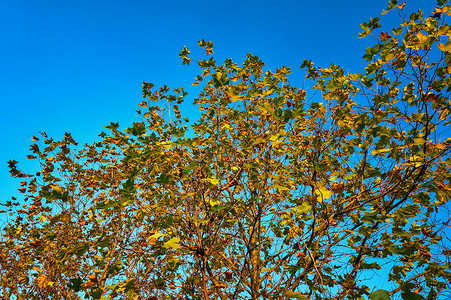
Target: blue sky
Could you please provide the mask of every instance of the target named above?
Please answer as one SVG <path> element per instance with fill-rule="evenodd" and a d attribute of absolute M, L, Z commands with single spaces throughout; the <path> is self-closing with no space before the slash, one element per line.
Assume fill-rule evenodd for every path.
<path fill-rule="evenodd" d="M 196 40 L 205 39 L 215 43 L 214 49 L 218 62 L 230 57 L 240 64 L 248 52 L 260 57 L 271 70 L 282 65 L 293 67 L 294 75 L 291 80 L 292 85 L 302 86 L 303 76 L 299 66 L 304 59 L 311 59 L 319 66 L 328 66 L 332 62 L 343 66 L 345 70 L 360 72 L 366 64 L 362 56 L 371 39 L 362 40 L 357 38 L 361 23 L 379 15 L 388 5 L 386 0 L 363 1 L 352 0 L 296 1 L 214 1 L 88 0 L 68 1 L 46 0 L 0 0 L 0 7 L 0 90 L 0 183 L 0 201 L 6 201 L 17 192 L 19 181 L 10 179 L 6 162 L 11 159 L 19 160 L 21 169 L 27 171 L 32 167 L 26 160 L 32 136 L 43 130 L 56 139 L 60 139 L 67 130 L 78 141 L 91 143 L 109 122 L 119 122 L 122 128 L 133 123 L 140 99 L 142 81 L 154 82 L 157 86 L 166 84 L 172 87 L 190 86 L 198 70 L 195 66 L 183 66 L 177 53 L 185 46 L 190 47 L 194 58 L 198 53 Z M 435 1 L 409 0 L 405 8 L 407 12 L 421 8 L 428 14 L 435 8 Z M 393 12 L 381 18 L 388 31 L 399 24 L 397 14 Z M 196 109 L 186 104 L 181 110 L 187 117 L 196 118 Z"/>
<path fill-rule="evenodd" d="M 183 66 L 178 55 L 183 46 L 190 47 L 194 59 L 199 52 L 196 40 L 204 39 L 214 42 L 215 56 L 219 62 L 231 57 L 239 64 L 249 52 L 260 57 L 271 70 L 284 65 L 293 67 L 292 85 L 303 86 L 303 72 L 298 68 L 304 59 L 313 60 L 316 65 L 326 67 L 333 63 L 342 65 L 345 70 L 361 72 L 366 64 L 362 57 L 366 47 L 375 41 L 358 39 L 361 23 L 379 15 L 388 6 L 388 1 L 326 0 L 321 1 L 291 0 L 252 1 L 238 0 L 225 1 L 79 0 L 75 1 L 45 0 L 0 0 L 0 85 L 0 203 L 16 195 L 20 180 L 10 179 L 6 162 L 11 159 L 19 160 L 21 170 L 35 170 L 35 166 L 26 160 L 32 136 L 43 130 L 55 139 L 60 139 L 67 130 L 79 143 L 92 143 L 109 122 L 118 122 L 123 129 L 134 121 L 141 98 L 141 85 L 143 81 L 152 82 L 158 86 L 166 84 L 171 87 L 190 86 L 198 70 L 195 65 Z M 434 0 L 409 0 L 405 8 L 406 13 L 420 8 L 429 14 L 435 7 Z M 387 32 L 399 25 L 399 17 L 393 12 L 380 19 Z M 182 113 L 192 119 L 197 117 L 197 110 L 188 104 L 182 107 Z"/>

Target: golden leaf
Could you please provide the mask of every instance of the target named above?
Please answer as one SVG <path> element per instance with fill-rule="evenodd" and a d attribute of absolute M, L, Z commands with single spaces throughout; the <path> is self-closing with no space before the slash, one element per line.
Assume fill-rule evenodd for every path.
<path fill-rule="evenodd" d="M 62 193 L 63 191 L 63 189 L 59 186 L 55 185 L 51 185 L 52 190 L 58 192 L 58 193 Z"/>
<path fill-rule="evenodd" d="M 449 5 L 446 5 L 440 8 L 438 7 L 431 13 L 436 14 L 441 14 L 447 12 L 449 8 Z"/>
<path fill-rule="evenodd" d="M 426 42 L 427 38 L 428 37 L 421 32 L 418 32 L 417 35 L 416 35 L 421 45 L 422 44 L 425 42 Z"/>
<path fill-rule="evenodd" d="M 451 52 L 451 42 L 447 43 L 446 45 L 444 45 L 441 43 L 439 43 L 438 48 L 444 52 Z"/>
<path fill-rule="evenodd" d="M 93 282 L 94 283 L 95 283 L 97 282 L 97 278 L 96 274 L 92 274 L 94 275 L 89 275 L 88 277 L 89 281 Z"/>

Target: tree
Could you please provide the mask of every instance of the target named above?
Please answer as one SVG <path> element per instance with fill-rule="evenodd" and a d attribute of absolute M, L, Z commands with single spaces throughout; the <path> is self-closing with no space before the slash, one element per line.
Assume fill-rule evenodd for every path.
<path fill-rule="evenodd" d="M 451 139 L 447 138 L 450 123 L 451 59 L 451 26 L 444 21 L 450 10 L 445 0 L 440 0 L 431 16 L 419 12 L 406 16 L 401 5 L 392 0 L 386 12 L 397 11 L 402 19 L 402 26 L 389 32 L 379 31 L 379 17 L 364 23 L 360 37 L 373 36 L 377 41 L 363 56 L 369 63 L 363 74 L 346 74 L 340 66 L 316 67 L 309 61 L 303 62 L 307 80 L 320 95 L 309 97 L 307 91 L 288 84 L 289 67 L 267 72 L 260 58 L 249 54 L 241 67 L 229 59 L 219 66 L 213 58 L 213 44 L 204 40 L 199 42 L 209 58 L 197 61 L 201 69 L 195 83 L 204 85 L 195 102 L 203 117 L 192 124 L 180 114 L 179 107 L 187 94 L 183 88 L 154 87 L 151 83 L 144 83 L 139 120 L 124 131 L 112 122 L 97 142 L 79 147 L 68 132 L 60 142 L 46 136 L 34 137 L 29 159 L 37 159 L 42 167 L 37 174 L 27 174 L 19 169 L 15 160 L 9 161 L 11 175 L 22 179 L 20 190 L 24 195 L 23 202 L 13 198 L 4 205 L 11 218 L 2 232 L 0 252 L 1 297 L 5 299 L 74 299 L 81 297 L 100 299 L 357 299 L 362 296 L 379 299 L 401 296 L 405 299 L 438 299 L 451 288 L 450 245 L 446 230 L 450 227 L 449 202 L 451 195 Z M 392 286 L 390 290 L 376 290 L 374 276 L 384 276 L 386 269 Z M 184 64 L 191 64 L 190 51 L 186 47 L 180 54 Z"/>

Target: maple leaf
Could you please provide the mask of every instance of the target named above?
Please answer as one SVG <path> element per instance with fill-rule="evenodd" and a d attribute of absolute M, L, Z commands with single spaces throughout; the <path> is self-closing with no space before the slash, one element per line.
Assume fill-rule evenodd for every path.
<path fill-rule="evenodd" d="M 386 32 L 382 32 L 380 33 L 380 37 L 382 40 L 386 40 L 391 38 L 393 36 L 391 36 Z"/>

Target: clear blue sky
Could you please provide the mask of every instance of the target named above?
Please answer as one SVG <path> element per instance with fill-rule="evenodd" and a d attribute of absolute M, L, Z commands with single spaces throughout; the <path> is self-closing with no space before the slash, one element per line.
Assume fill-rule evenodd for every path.
<path fill-rule="evenodd" d="M 19 160 L 22 171 L 36 168 L 26 160 L 32 136 L 43 130 L 56 139 L 60 139 L 67 130 L 80 143 L 92 143 L 109 122 L 118 122 L 123 128 L 135 121 L 135 112 L 141 99 L 141 85 L 143 81 L 153 82 L 158 86 L 166 84 L 172 87 L 190 86 L 198 70 L 195 66 L 183 66 L 177 53 L 186 45 L 192 50 L 193 57 L 200 53 L 197 49 L 197 40 L 206 39 L 215 43 L 214 51 L 218 61 L 229 58 L 240 64 L 248 52 L 260 57 L 272 69 L 283 65 L 293 67 L 294 75 L 290 83 L 296 86 L 302 86 L 303 73 L 298 68 L 304 59 L 311 59 L 319 66 L 327 66 L 333 63 L 342 65 L 346 71 L 360 72 L 366 64 L 362 56 L 371 39 L 358 39 L 361 23 L 379 15 L 388 6 L 388 1 L 334 0 L 313 1 L 299 0 L 232 0 L 226 1 L 120 0 L 80 0 L 72 1 L 50 0 L 0 0 L 0 135 L 0 203 L 18 195 L 19 180 L 10 179 L 6 162 L 11 159 Z M 435 0 L 407 0 L 406 13 L 421 7 L 428 15 L 435 7 Z M 381 17 L 388 31 L 399 24 L 397 13 Z M 186 104 L 181 108 L 186 117 L 197 118 L 196 110 Z"/>
<path fill-rule="evenodd" d="M 49 0 L 0 0 L 0 7 L 0 135 L 0 201 L 6 201 L 17 192 L 19 181 L 10 179 L 6 162 L 11 159 L 17 159 L 25 172 L 31 166 L 26 161 L 31 137 L 43 130 L 56 139 L 60 139 L 65 131 L 71 132 L 77 141 L 91 143 L 110 121 L 119 122 L 122 128 L 133 122 L 140 98 L 142 81 L 149 81 L 158 85 L 167 84 L 172 87 L 190 86 L 198 69 L 194 66 L 182 66 L 178 54 L 184 45 L 191 48 L 195 58 L 197 52 L 197 39 L 213 40 L 217 59 L 232 58 L 239 64 L 248 52 L 259 56 L 272 69 L 283 65 L 292 66 L 295 73 L 291 83 L 301 87 L 303 74 L 298 68 L 303 59 L 311 59 L 319 66 L 327 66 L 332 62 L 342 65 L 346 70 L 361 72 L 366 63 L 361 57 L 370 41 L 357 38 L 361 23 L 379 15 L 388 5 L 388 1 L 327 0 L 319 1 L 291 0 L 249 1 L 241 0 L 221 1 L 83 0 L 71 1 Z M 428 14 L 435 8 L 435 0 L 409 0 L 405 8 L 407 12 L 421 8 Z M 397 25 L 398 17 L 393 12 L 381 20 L 388 30 Z M 182 110 L 188 116 L 196 117 L 196 111 L 186 104 Z"/>

